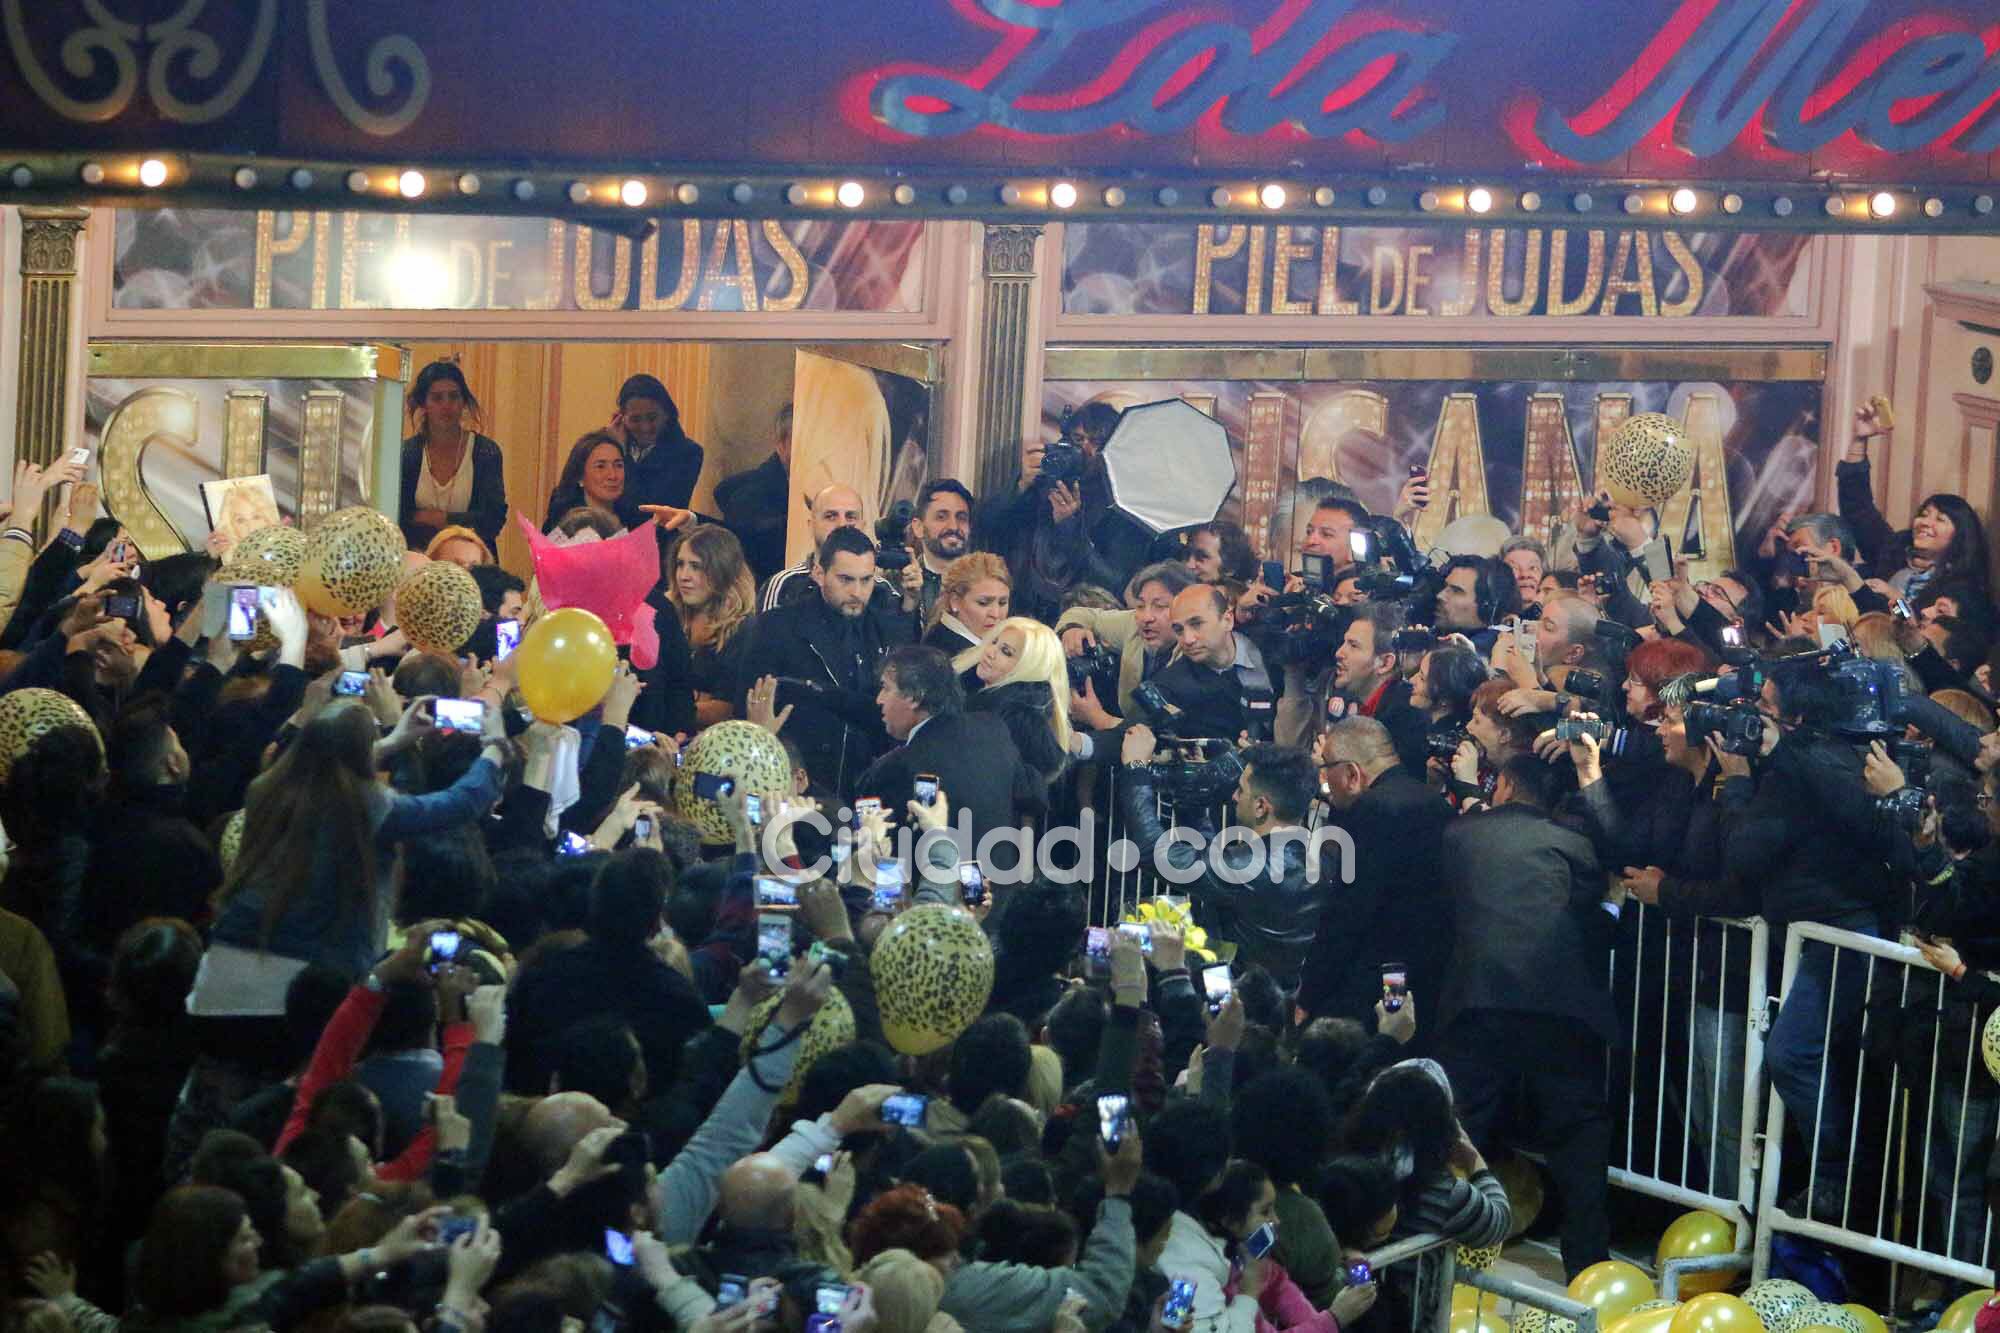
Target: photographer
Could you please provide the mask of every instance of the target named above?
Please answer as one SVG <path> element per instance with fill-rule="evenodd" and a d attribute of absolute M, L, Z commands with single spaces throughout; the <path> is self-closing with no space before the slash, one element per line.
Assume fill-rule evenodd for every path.
<path fill-rule="evenodd" d="M 1499 631 L 1492 627 L 1507 616 L 1518 614 L 1520 607 L 1519 593 L 1511 571 L 1498 561 L 1471 555 L 1453 556 L 1444 566 L 1445 583 L 1436 598 L 1436 626 L 1440 632 L 1455 631 L 1465 634 L 1483 655 L 1491 653 Z"/>
<path fill-rule="evenodd" d="M 1247 732 L 1254 741 L 1272 736 L 1276 686 L 1255 643 L 1236 630 L 1233 610 L 1226 595 L 1216 586 L 1203 584 L 1188 588 L 1173 598 L 1171 627 L 1181 654 L 1161 671 L 1154 681 L 1174 715 L 1176 732 L 1185 737 L 1217 737 L 1232 740 Z"/>
<path fill-rule="evenodd" d="M 1695 645 L 1716 656 L 1742 646 L 1746 634 L 1764 623 L 1765 599 L 1756 577 L 1742 570 L 1732 570 L 1696 584 L 1682 577 L 1652 582 L 1648 592 L 1648 612 L 1661 634 Z"/>
<path fill-rule="evenodd" d="M 1845 717 L 1842 692 L 1826 672 L 1802 663 L 1768 676 L 1756 702 L 1764 720 L 1753 792 L 1740 783 L 1725 784 L 1722 799 L 1730 815 L 1724 837 L 1724 873 L 1761 889 L 1761 912 L 1776 934 L 1794 921 L 1813 921 L 1876 937 L 1883 933 L 1886 886 L 1882 867 L 1892 851 L 1882 840 L 1854 745 L 1830 733 Z M 1808 941 L 1801 955 L 1795 983 L 1766 1041 L 1766 1064 L 1776 1090 L 1797 1126 L 1819 1126 L 1817 1172 L 1806 1197 L 1786 1200 L 1787 1213 L 1829 1219 L 1839 1217 L 1852 1110 L 1848 1103 L 1850 1079 L 1825 1071 L 1828 1032 L 1852 1032 L 1863 1002 L 1863 968 L 1844 968 L 1834 986 L 1834 950 Z M 1828 837 L 1828 829 L 1841 829 L 1844 837 Z"/>
<path fill-rule="evenodd" d="M 1265 846 L 1257 849 L 1238 837 L 1223 845 L 1220 867 L 1202 851 L 1217 831 L 1199 824 L 1200 845 L 1177 839 L 1157 850 L 1169 833 L 1158 816 L 1157 779 L 1151 768 L 1158 743 L 1149 728 L 1135 724 L 1125 735 L 1121 757 L 1127 771 L 1119 793 L 1132 840 L 1177 871 L 1200 870 L 1185 886 L 1195 901 L 1217 911 L 1223 935 L 1238 942 L 1238 970 L 1261 965 L 1286 991 L 1297 987 L 1319 912 L 1317 887 L 1307 876 L 1306 851 L 1309 835 L 1303 824 L 1316 786 L 1312 762 L 1302 750 L 1258 744 L 1241 751 L 1242 775 L 1233 794 L 1235 820 Z"/>
<path fill-rule="evenodd" d="M 1056 625 L 1066 655 L 1073 658 L 1101 647 L 1117 653 L 1119 660 L 1117 704 L 1121 714 L 1130 716 L 1135 706 L 1132 691 L 1165 667 L 1173 652 L 1172 605 L 1176 595 L 1197 583 L 1195 576 L 1180 562 L 1164 561 L 1146 566 L 1133 576 L 1126 595 L 1130 610 L 1108 611 L 1076 606 L 1064 611 Z M 1081 725 L 1096 730 L 1107 730 L 1120 725 L 1121 717 L 1110 713 L 1098 699 L 1095 688 L 1086 681 L 1085 687 L 1071 696 L 1071 717 Z"/>
<path fill-rule="evenodd" d="M 1596 576 L 1596 588 L 1604 594 L 1603 613 L 1622 624 L 1638 626 L 1650 623 L 1645 603 L 1649 583 L 1671 577 L 1672 555 L 1664 538 L 1656 534 L 1653 522 L 1644 511 L 1612 501 L 1608 493 L 1600 491 L 1591 506 L 1578 505 L 1571 513 L 1574 536 L 1572 558 L 1581 572 Z"/>
<path fill-rule="evenodd" d="M 973 525 L 984 546 L 1005 558 L 1014 578 L 1013 612 L 1052 622 L 1063 608 L 1066 594 L 1073 585 L 1094 578 L 1090 527 L 1099 514 L 1085 512 L 1084 484 L 1085 462 L 1077 445 L 1027 440 L 1021 447 L 1021 471 L 1013 493 L 989 498 L 978 505 Z M 1045 459 L 1060 459 L 1060 465 L 1044 475 Z"/>

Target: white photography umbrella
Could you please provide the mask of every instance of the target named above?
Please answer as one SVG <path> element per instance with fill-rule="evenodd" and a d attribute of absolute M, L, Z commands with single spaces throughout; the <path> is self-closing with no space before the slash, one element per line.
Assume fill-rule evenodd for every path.
<path fill-rule="evenodd" d="M 1115 506 L 1157 534 L 1215 520 L 1236 480 L 1235 464 L 1225 428 L 1218 422 L 1179 398 L 1127 408 L 1102 451 Z"/>

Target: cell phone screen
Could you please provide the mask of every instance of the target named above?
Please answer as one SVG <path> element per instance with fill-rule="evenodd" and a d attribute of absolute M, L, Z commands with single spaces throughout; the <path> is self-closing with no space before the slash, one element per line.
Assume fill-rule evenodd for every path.
<path fill-rule="evenodd" d="M 630 1266 L 634 1260 L 632 1239 L 627 1235 L 614 1229 L 607 1228 L 604 1232 L 604 1244 L 606 1256 L 611 1262 L 620 1266 Z"/>
<path fill-rule="evenodd" d="M 625 732 L 625 746 L 628 751 L 638 749 L 653 742 L 653 733 L 643 728 L 628 725 Z"/>
<path fill-rule="evenodd" d="M 1118 925 L 1118 933 L 1135 939 L 1139 942 L 1142 954 L 1150 955 L 1153 951 L 1150 927 L 1142 923 L 1128 923 Z"/>
<path fill-rule="evenodd" d="M 333 694 L 340 696 L 352 697 L 363 695 L 370 679 L 365 671 L 343 671 L 337 679 L 333 688 Z"/>
<path fill-rule="evenodd" d="M 884 1123 L 920 1128 L 924 1123 L 928 1100 L 925 1095 L 909 1093 L 897 1093 L 887 1098 L 881 1106 L 880 1117 Z"/>
<path fill-rule="evenodd" d="M 756 906 L 760 909 L 789 909 L 797 906 L 798 898 L 796 886 L 788 881 L 776 877 L 759 875 L 754 880 Z"/>
<path fill-rule="evenodd" d="M 746 1298 L 748 1282 L 744 1276 L 737 1274 L 724 1274 L 719 1278 L 716 1299 L 717 1309 L 725 1309 L 741 1303 Z"/>
<path fill-rule="evenodd" d="M 758 920 L 758 956 L 766 962 L 774 978 L 781 980 L 787 976 L 791 962 L 793 936 L 791 918 L 785 915 L 760 912 Z"/>
<path fill-rule="evenodd" d="M 1283 565 L 1277 561 L 1264 561 L 1261 565 L 1260 578 L 1264 585 L 1275 590 L 1282 589 L 1285 581 Z"/>
<path fill-rule="evenodd" d="M 593 849 L 589 840 L 574 832 L 564 832 L 555 847 L 558 855 L 585 855 Z"/>
<path fill-rule="evenodd" d="M 441 698 L 434 701 L 434 716 L 439 729 L 459 733 L 481 733 L 484 729 L 485 704 L 483 700 L 473 699 L 447 699 Z"/>
<path fill-rule="evenodd" d="M 746 818 L 752 826 L 760 825 L 763 820 L 763 814 L 760 797 L 754 793 L 748 793 L 745 799 L 745 810 Z"/>
<path fill-rule="evenodd" d="M 969 906 L 976 906 L 984 902 L 986 897 L 981 869 L 977 862 L 964 862 L 959 865 L 958 870 L 962 901 Z"/>
<path fill-rule="evenodd" d="M 519 620 L 507 619 L 495 622 L 496 660 L 505 659 L 517 648 L 520 640 L 521 629 Z"/>
<path fill-rule="evenodd" d="M 256 638 L 258 616 L 260 611 L 259 588 L 255 586 L 238 586 L 231 589 L 230 606 L 228 617 L 228 637 L 237 642 Z"/>
<path fill-rule="evenodd" d="M 935 803 L 938 792 L 938 780 L 935 775 L 920 774 L 915 777 L 913 784 L 913 794 L 919 803 L 927 806 Z"/>
<path fill-rule="evenodd" d="M 1120 1145 L 1129 1112 L 1130 1098 L 1123 1094 L 1105 1094 L 1097 1097 L 1100 1137 L 1106 1148 L 1115 1151 Z"/>
<path fill-rule="evenodd" d="M 1230 995 L 1233 987 L 1229 966 L 1225 964 L 1218 964 L 1203 969 L 1203 983 L 1211 1011 L 1217 1011 Z"/>
<path fill-rule="evenodd" d="M 1385 1010 L 1393 1012 L 1401 1008 L 1407 993 L 1407 975 L 1405 965 L 1400 963 L 1383 964 L 1382 975 L 1383 1002 Z"/>
<path fill-rule="evenodd" d="M 1163 1327 L 1174 1330 L 1184 1330 L 1192 1323 L 1196 1283 L 1190 1279 L 1178 1278 L 1172 1280 L 1169 1291 L 1161 1310 L 1161 1322 Z"/>
<path fill-rule="evenodd" d="M 1246 1237 L 1243 1243 L 1245 1251 L 1252 1259 L 1261 1258 L 1275 1246 L 1276 1230 L 1274 1224 L 1267 1222 Z"/>
<path fill-rule="evenodd" d="M 457 931 L 442 930 L 430 933 L 427 945 L 427 962 L 433 972 L 442 966 L 457 961 L 463 942 L 461 933 Z"/>
<path fill-rule="evenodd" d="M 734 786 L 733 780 L 711 774 L 698 772 L 693 777 L 693 790 L 698 799 L 717 800 L 732 793 Z"/>

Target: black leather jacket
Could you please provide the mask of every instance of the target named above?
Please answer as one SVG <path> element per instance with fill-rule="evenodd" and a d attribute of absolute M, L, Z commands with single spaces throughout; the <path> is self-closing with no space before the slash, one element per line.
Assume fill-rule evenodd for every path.
<path fill-rule="evenodd" d="M 1279 856 L 1267 860 L 1262 875 L 1234 883 L 1217 875 L 1205 849 L 1177 839 L 1166 853 L 1167 864 L 1179 869 L 1201 866 L 1199 877 L 1173 891 L 1184 891 L 1222 917 L 1221 931 L 1238 944 L 1238 967 L 1264 966 L 1287 991 L 1295 987 L 1318 925 L 1319 897 L 1307 877 L 1306 856 L 1309 835 L 1293 829 Z M 1127 835 L 1135 841 L 1147 863 L 1167 829 L 1156 812 L 1155 781 L 1145 768 L 1127 767 L 1119 784 Z M 1225 848 L 1222 857 L 1225 866 L 1243 868 L 1251 859 L 1251 847 L 1237 839 Z M 1187 824 L 1212 838 L 1214 831 L 1205 810 Z"/>

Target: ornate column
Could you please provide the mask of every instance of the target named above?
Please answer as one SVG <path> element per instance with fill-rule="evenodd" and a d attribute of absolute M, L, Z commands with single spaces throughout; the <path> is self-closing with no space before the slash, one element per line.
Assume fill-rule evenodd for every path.
<path fill-rule="evenodd" d="M 1037 225 L 988 225 L 984 226 L 983 298 L 980 334 L 976 440 L 978 464 L 974 490 L 982 496 L 998 493 L 1013 483 L 1018 467 L 1033 311 L 1036 248 L 1043 229 Z"/>
<path fill-rule="evenodd" d="M 22 225 L 21 255 L 22 299 L 19 330 L 20 348 L 15 457 L 45 465 L 55 460 L 68 443 L 65 437 L 70 389 L 69 378 L 76 279 L 82 236 L 90 211 L 82 208 L 24 208 L 20 210 Z"/>

